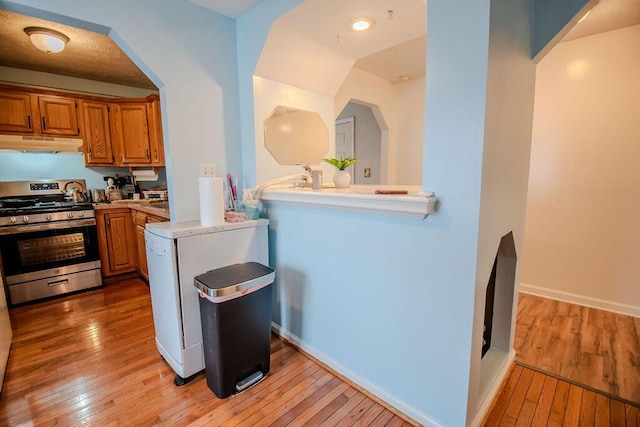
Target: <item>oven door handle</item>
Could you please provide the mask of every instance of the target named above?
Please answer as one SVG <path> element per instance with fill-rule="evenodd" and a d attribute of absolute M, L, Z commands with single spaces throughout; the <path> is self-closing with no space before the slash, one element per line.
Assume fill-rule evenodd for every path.
<path fill-rule="evenodd" d="M 0 235 L 10 235 L 41 231 L 52 230 L 67 229 L 94 225 L 97 223 L 93 217 L 89 219 L 85 219 L 68 221 L 60 221 L 49 223 L 43 223 L 14 226 L 2 227 L 0 229 Z"/>
<path fill-rule="evenodd" d="M 59 285 L 68 284 L 69 282 L 69 280 L 67 279 L 61 279 L 63 280 L 51 281 L 53 282 L 48 282 L 48 287 L 56 286 Z"/>

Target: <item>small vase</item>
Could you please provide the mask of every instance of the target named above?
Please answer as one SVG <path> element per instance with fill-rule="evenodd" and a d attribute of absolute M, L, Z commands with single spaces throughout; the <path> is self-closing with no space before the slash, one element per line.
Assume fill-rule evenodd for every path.
<path fill-rule="evenodd" d="M 349 172 L 345 170 L 337 170 L 333 177 L 333 181 L 337 189 L 338 188 L 348 188 L 351 182 L 351 176 Z"/>

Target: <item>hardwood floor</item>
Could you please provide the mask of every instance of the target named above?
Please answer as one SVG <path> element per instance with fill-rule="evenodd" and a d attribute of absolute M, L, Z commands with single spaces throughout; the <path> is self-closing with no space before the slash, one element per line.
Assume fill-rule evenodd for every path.
<path fill-rule="evenodd" d="M 637 405 L 640 405 L 640 318 L 636 318 L 526 294 L 520 294 L 514 346 L 517 354 L 516 361 L 594 389 Z"/>
<path fill-rule="evenodd" d="M 11 309 L 14 338 L 0 402 L 0 426 L 16 426 L 20 425 L 109 426 L 124 425 L 219 426 L 245 425 L 250 426 L 318 425 L 337 426 L 406 426 L 411 424 L 338 378 L 287 344 L 273 337 L 271 348 L 271 371 L 264 381 L 236 397 L 220 400 L 208 389 L 204 373 L 198 374 L 193 381 L 182 387 L 173 386 L 174 372 L 161 358 L 156 349 L 148 288 L 139 278 L 107 285 L 104 289 Z"/>
<path fill-rule="evenodd" d="M 604 395 L 516 364 L 501 389 L 483 423 L 485 427 L 504 426 L 561 426 L 636 427 L 640 426 L 640 408 L 608 397 Z"/>
<path fill-rule="evenodd" d="M 501 388 L 483 422 L 483 426 L 621 426 L 640 427 L 640 319 L 526 294 L 520 293 L 515 336 L 516 363 Z"/>

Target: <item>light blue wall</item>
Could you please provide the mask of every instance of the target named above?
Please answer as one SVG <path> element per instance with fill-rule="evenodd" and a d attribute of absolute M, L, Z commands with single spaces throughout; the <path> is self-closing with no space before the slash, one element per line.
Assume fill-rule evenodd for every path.
<path fill-rule="evenodd" d="M 240 116 L 242 150 L 243 180 L 247 188 L 256 186 L 256 170 L 255 129 L 254 111 L 253 76 L 259 57 L 268 35 L 273 21 L 302 2 L 304 0 L 263 0 L 236 20 L 237 31 L 237 47 L 238 65 Z M 307 52 L 299 52 L 303 55 Z"/>
<path fill-rule="evenodd" d="M 0 7 L 13 9 L 20 13 L 37 15 L 43 18 L 85 28 L 106 30 L 119 45 L 160 89 L 163 121 L 163 127 L 172 220 L 190 220 L 199 218 L 198 181 L 201 163 L 216 163 L 219 175 L 229 171 L 242 176 L 239 115 L 235 20 L 213 12 L 187 1 L 163 0 L 112 0 L 108 1 L 90 0 L 81 2 L 72 0 L 20 0 L 11 2 L 0 0 Z"/>
<path fill-rule="evenodd" d="M 535 0 L 535 6 L 533 35 L 532 46 L 533 56 L 538 55 L 553 39 L 565 26 L 572 18 L 579 19 L 581 18 L 575 15 L 588 4 L 593 5 L 598 0 Z"/>
<path fill-rule="evenodd" d="M 408 220 L 281 205 L 269 205 L 271 262 L 278 271 L 278 293 L 274 316 L 283 328 L 299 337 L 303 343 L 359 379 L 421 422 L 454 426 L 465 425 L 467 416 L 476 273 L 489 37 L 489 1 L 457 0 L 446 2 L 430 2 L 428 6 L 427 98 L 425 132 L 424 188 L 435 191 L 442 201 L 438 213 L 423 221 Z M 269 21 L 263 12 L 256 11 L 238 20 L 238 35 L 240 58 L 239 70 L 242 91 L 251 74 Z M 251 97 L 244 94 L 241 107 L 243 120 L 253 121 Z M 245 150 L 253 143 L 253 135 L 243 135 Z M 276 8 L 279 2 L 266 0 L 261 5 Z M 245 173 L 252 169 L 245 156 Z"/>
<path fill-rule="evenodd" d="M 55 154 L 45 153 L 32 153 L 0 152 L 0 181 L 10 181 L 44 179 L 85 179 L 88 189 L 99 188 L 106 189 L 106 183 L 102 177 L 118 174 L 121 176 L 130 175 L 129 168 L 93 167 L 89 168 L 84 166 L 84 160 L 82 154 L 62 153 Z M 158 181 L 140 182 L 141 188 L 148 188 L 162 186 L 166 186 L 166 173 L 161 169 Z"/>

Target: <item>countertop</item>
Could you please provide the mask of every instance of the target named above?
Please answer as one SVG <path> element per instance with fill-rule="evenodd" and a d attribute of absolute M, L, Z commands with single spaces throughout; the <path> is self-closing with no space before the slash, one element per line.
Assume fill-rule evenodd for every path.
<path fill-rule="evenodd" d="M 432 192 L 423 191 L 420 186 L 400 185 L 352 185 L 346 189 L 330 187 L 317 190 L 307 187 L 282 186 L 269 186 L 262 191 L 261 200 L 267 203 L 279 203 L 296 204 L 302 206 L 317 206 L 341 210 L 402 217 L 423 220 L 430 214 L 436 211 L 436 205 L 438 200 Z M 375 190 L 405 190 L 408 194 L 376 194 Z"/>
<path fill-rule="evenodd" d="M 168 202 L 152 202 L 145 200 L 133 201 L 135 200 L 122 200 L 110 203 L 93 203 L 94 210 L 100 210 L 128 208 L 134 210 L 142 211 L 143 212 L 170 220 L 170 213 L 168 205 Z"/>

